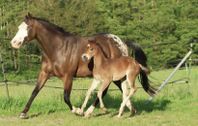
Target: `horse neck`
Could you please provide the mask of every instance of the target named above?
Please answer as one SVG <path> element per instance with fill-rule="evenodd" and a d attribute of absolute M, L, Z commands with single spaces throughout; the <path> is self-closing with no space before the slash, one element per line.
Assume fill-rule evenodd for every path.
<path fill-rule="evenodd" d="M 100 48 L 96 49 L 98 50 L 94 57 L 94 67 L 97 68 L 101 67 L 107 60 L 107 59 L 104 54 Z"/>
<path fill-rule="evenodd" d="M 52 54 L 55 54 L 56 50 L 57 50 L 62 46 L 63 42 L 61 38 L 64 36 L 62 36 L 57 34 L 51 31 L 50 31 L 45 27 L 41 24 L 37 22 L 38 24 L 36 26 L 36 38 L 44 52 L 48 57 L 52 56 Z M 59 37 L 57 36 L 61 36 L 59 38 L 61 39 L 56 39 Z M 58 41 L 60 42 L 57 42 Z"/>

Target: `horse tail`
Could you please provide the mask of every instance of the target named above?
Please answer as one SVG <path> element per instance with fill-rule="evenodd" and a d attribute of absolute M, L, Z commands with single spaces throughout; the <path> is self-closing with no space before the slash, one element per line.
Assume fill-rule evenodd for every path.
<path fill-rule="evenodd" d="M 125 42 L 127 46 L 131 49 L 132 49 L 132 54 L 129 55 L 133 55 L 136 61 L 140 64 L 145 67 L 147 67 L 147 59 L 146 55 L 143 50 L 140 46 L 140 45 L 134 42 L 130 41 L 127 41 Z"/>

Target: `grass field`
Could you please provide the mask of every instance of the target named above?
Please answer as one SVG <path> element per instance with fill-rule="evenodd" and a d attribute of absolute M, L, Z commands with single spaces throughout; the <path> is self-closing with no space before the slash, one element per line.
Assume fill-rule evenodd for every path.
<path fill-rule="evenodd" d="M 30 85 L 10 85 L 9 88 L 11 98 L 9 100 L 7 99 L 4 86 L 0 86 L 0 126 L 55 126 L 53 125 L 61 126 L 65 125 L 78 126 L 111 126 L 109 125 L 118 126 L 126 126 L 131 125 L 136 126 L 193 126 L 198 124 L 198 67 L 193 67 L 191 73 L 190 79 L 190 83 L 186 84 L 171 84 L 167 85 L 153 101 L 149 104 L 145 104 L 145 102 L 148 98 L 148 95 L 140 88 L 138 90 L 135 95 L 132 99 L 134 105 L 138 111 L 137 115 L 133 117 L 129 117 L 130 114 L 128 110 L 125 111 L 123 117 L 119 119 L 116 117 L 121 101 L 121 93 L 116 90 L 109 91 L 107 95 L 104 99 L 105 104 L 108 109 L 109 113 L 105 114 L 100 111 L 100 109 L 96 109 L 93 114 L 91 118 L 85 118 L 75 115 L 70 112 L 68 108 L 65 104 L 63 98 L 63 89 L 56 89 L 52 88 L 44 87 L 37 97 L 33 103 L 29 113 L 30 118 L 26 120 L 19 119 L 18 116 L 29 98 L 34 86 Z M 86 91 L 84 90 L 73 90 L 71 95 L 71 99 L 72 103 L 76 106 L 80 106 L 84 99 Z M 80 79 L 74 79 L 73 89 L 80 88 L 87 88 L 92 79 L 82 78 Z M 173 69 L 168 70 L 152 72 L 151 76 L 156 78 L 161 81 L 165 79 L 172 70 Z M 49 82 L 47 82 L 46 86 L 57 86 L 62 87 L 62 82 L 56 78 L 52 78 Z M 172 80 L 179 79 L 186 76 L 185 70 L 179 70 Z M 111 88 L 116 88 L 112 83 Z M 92 98 L 89 103 L 89 106 L 93 100 Z M 140 87 L 140 84 L 138 83 L 136 84 Z M 95 95 L 92 97 L 96 97 Z"/>

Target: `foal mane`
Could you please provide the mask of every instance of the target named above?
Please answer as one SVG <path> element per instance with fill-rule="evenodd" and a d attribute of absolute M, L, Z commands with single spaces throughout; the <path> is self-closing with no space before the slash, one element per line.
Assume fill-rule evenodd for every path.
<path fill-rule="evenodd" d="M 88 41 L 95 44 L 99 49 L 100 51 L 101 49 L 101 53 L 106 57 L 104 58 L 108 58 L 107 54 L 105 52 L 100 44 L 94 41 Z"/>
<path fill-rule="evenodd" d="M 72 35 L 72 33 L 66 31 L 61 27 L 55 24 L 54 24 L 47 20 L 43 18 L 35 17 L 31 17 L 34 19 L 40 22 L 42 25 L 51 30 L 57 31 L 65 35 Z"/>

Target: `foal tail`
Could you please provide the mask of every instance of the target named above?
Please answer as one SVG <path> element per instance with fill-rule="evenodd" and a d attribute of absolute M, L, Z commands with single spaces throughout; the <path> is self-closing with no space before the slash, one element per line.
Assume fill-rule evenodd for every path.
<path fill-rule="evenodd" d="M 154 96 L 156 93 L 156 89 L 150 85 L 149 80 L 147 74 L 148 70 L 147 68 L 143 67 L 140 66 L 141 69 L 140 72 L 139 80 L 141 84 L 142 85 L 144 90 L 151 96 Z M 145 70 L 146 68 L 147 70 Z"/>
<path fill-rule="evenodd" d="M 141 69 L 140 72 L 139 80 L 141 84 L 142 85 L 144 90 L 151 96 L 155 95 L 157 90 L 153 87 L 150 85 L 149 80 L 147 74 L 151 72 L 150 71 L 147 67 L 147 59 L 146 55 L 143 50 L 140 46 L 140 45 L 134 42 L 128 41 L 125 42 L 128 47 L 131 48 L 132 48 L 132 54 L 137 62 L 139 63 Z"/>

